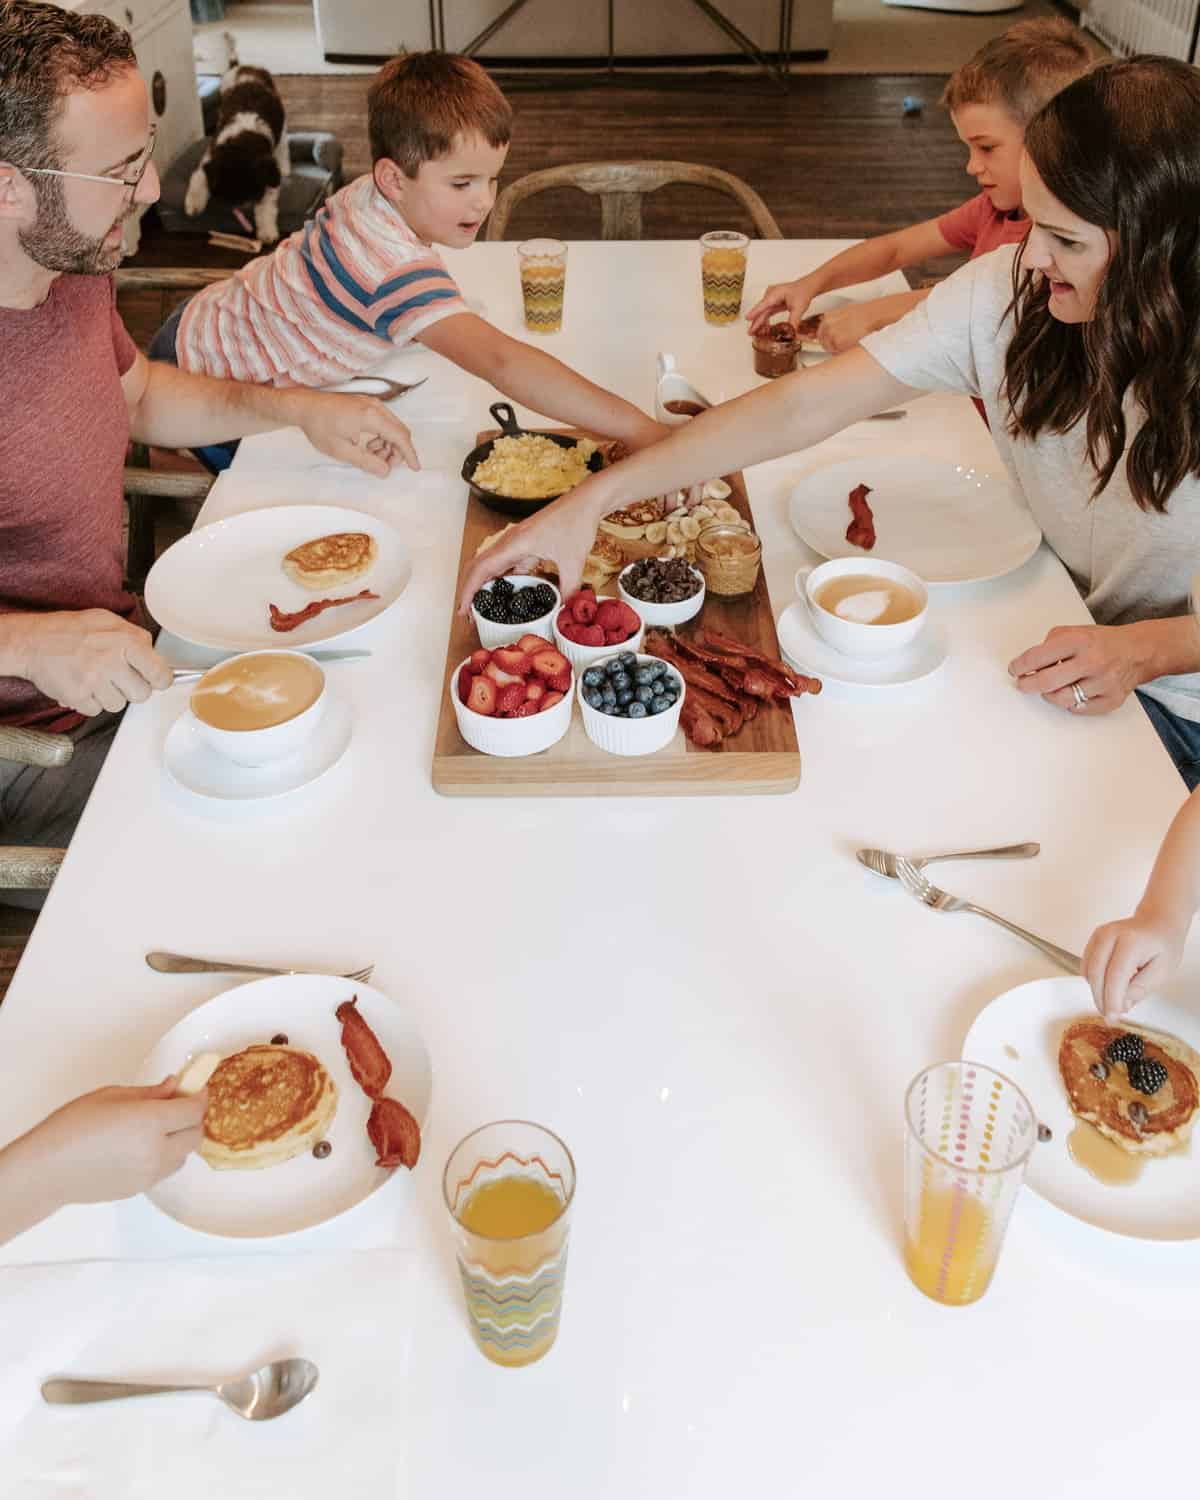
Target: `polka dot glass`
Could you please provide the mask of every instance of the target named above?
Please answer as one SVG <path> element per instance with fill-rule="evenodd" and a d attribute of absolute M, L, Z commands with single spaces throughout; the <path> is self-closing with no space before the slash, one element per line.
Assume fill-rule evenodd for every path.
<path fill-rule="evenodd" d="M 1023 1181 L 1026 1163 L 1037 1140 L 1037 1122 L 1027 1098 L 1011 1080 L 985 1066 L 965 1061 L 932 1065 L 914 1078 L 906 1094 L 905 1201 L 905 1261 L 912 1282 L 931 1299 L 949 1305 L 967 1305 L 982 1296 L 989 1286 L 1013 1206 Z"/>

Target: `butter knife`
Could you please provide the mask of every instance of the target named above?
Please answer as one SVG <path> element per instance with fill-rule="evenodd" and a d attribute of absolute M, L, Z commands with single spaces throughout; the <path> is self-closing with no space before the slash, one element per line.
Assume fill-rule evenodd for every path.
<path fill-rule="evenodd" d="M 338 651 L 323 651 L 317 650 L 304 653 L 317 662 L 332 663 L 368 658 L 373 654 L 369 649 Z M 221 662 L 217 662 L 201 668 L 183 669 L 175 669 L 173 676 L 173 683 L 194 681 Z M 232 659 L 228 656 L 222 660 Z"/>

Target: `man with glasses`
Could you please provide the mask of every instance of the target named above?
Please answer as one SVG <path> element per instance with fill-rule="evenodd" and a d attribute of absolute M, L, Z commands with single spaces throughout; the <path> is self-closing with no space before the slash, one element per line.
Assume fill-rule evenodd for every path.
<path fill-rule="evenodd" d="M 77 746 L 70 766 L 45 773 L 0 762 L 0 842 L 59 845 L 71 834 L 124 707 L 170 685 L 173 676 L 139 619 L 139 603 L 123 587 L 123 467 L 129 439 L 178 448 L 297 425 L 322 452 L 382 477 L 397 458 L 417 468 L 408 429 L 376 398 L 256 386 L 186 374 L 167 364 L 151 364 L 135 349 L 116 311 L 112 272 L 120 262 L 124 220 L 159 197 L 147 96 L 127 33 L 103 16 L 75 14 L 35 0 L 0 0 L 0 488 L 0 722 L 71 732 Z"/>

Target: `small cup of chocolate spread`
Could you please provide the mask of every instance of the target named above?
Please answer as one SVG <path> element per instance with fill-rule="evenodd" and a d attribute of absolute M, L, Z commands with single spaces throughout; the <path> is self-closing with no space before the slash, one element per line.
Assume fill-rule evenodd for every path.
<path fill-rule="evenodd" d="M 763 333 L 752 338 L 754 353 L 754 366 L 756 373 L 763 377 L 774 378 L 789 373 L 794 369 L 798 347 L 795 330 L 791 323 L 782 321 L 770 324 Z"/>

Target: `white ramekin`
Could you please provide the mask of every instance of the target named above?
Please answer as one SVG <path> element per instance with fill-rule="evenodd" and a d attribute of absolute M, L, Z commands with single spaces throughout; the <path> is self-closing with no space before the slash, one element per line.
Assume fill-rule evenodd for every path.
<path fill-rule="evenodd" d="M 518 757 L 537 753 L 550 747 L 565 735 L 570 724 L 574 692 L 568 689 L 560 702 L 547 711 L 521 718 L 498 718 L 477 713 L 462 703 L 458 690 L 458 678 L 465 661 L 457 666 L 451 675 L 448 689 L 459 729 L 465 742 L 482 753 L 503 757 Z"/>
<path fill-rule="evenodd" d="M 623 643 L 613 645 L 585 646 L 571 641 L 560 632 L 557 622 L 558 614 L 554 615 L 554 635 L 556 646 L 570 662 L 578 676 L 583 670 L 597 661 L 627 651 L 638 651 L 644 639 L 645 624 L 636 601 L 631 601 L 631 606 L 638 615 L 641 622 L 636 632 Z M 598 597 L 598 603 L 604 602 L 603 597 Z"/>
<path fill-rule="evenodd" d="M 624 584 L 625 576 L 636 563 L 630 563 L 618 576 L 619 597 L 638 613 L 647 627 L 671 627 L 693 618 L 703 606 L 706 591 L 704 576 L 694 565 L 688 565 L 691 572 L 698 580 L 700 586 L 698 592 L 686 600 L 674 604 L 653 603 L 641 600 L 627 591 Z"/>
<path fill-rule="evenodd" d="M 492 649 L 513 643 L 526 634 L 534 634 L 549 639 L 551 622 L 555 619 L 561 606 L 561 595 L 556 586 L 548 579 L 529 575 L 507 575 L 515 590 L 527 585 L 547 584 L 553 591 L 556 599 L 552 608 L 536 619 L 522 624 L 501 624 L 487 620 L 472 606 L 472 614 L 482 648 Z M 490 590 L 492 583 L 482 586 Z"/>
<path fill-rule="evenodd" d="M 578 671 L 576 691 L 585 729 L 590 740 L 600 748 L 615 755 L 636 756 L 652 753 L 666 746 L 675 736 L 687 690 L 686 683 L 676 668 L 668 664 L 668 670 L 680 686 L 680 693 L 673 707 L 659 714 L 636 719 L 604 714 L 590 706 L 584 699 L 582 673 Z M 609 648 L 607 656 L 591 664 L 597 665 L 623 653 L 627 648 Z M 638 665 L 655 662 L 659 659 L 649 654 L 637 654 Z"/>

